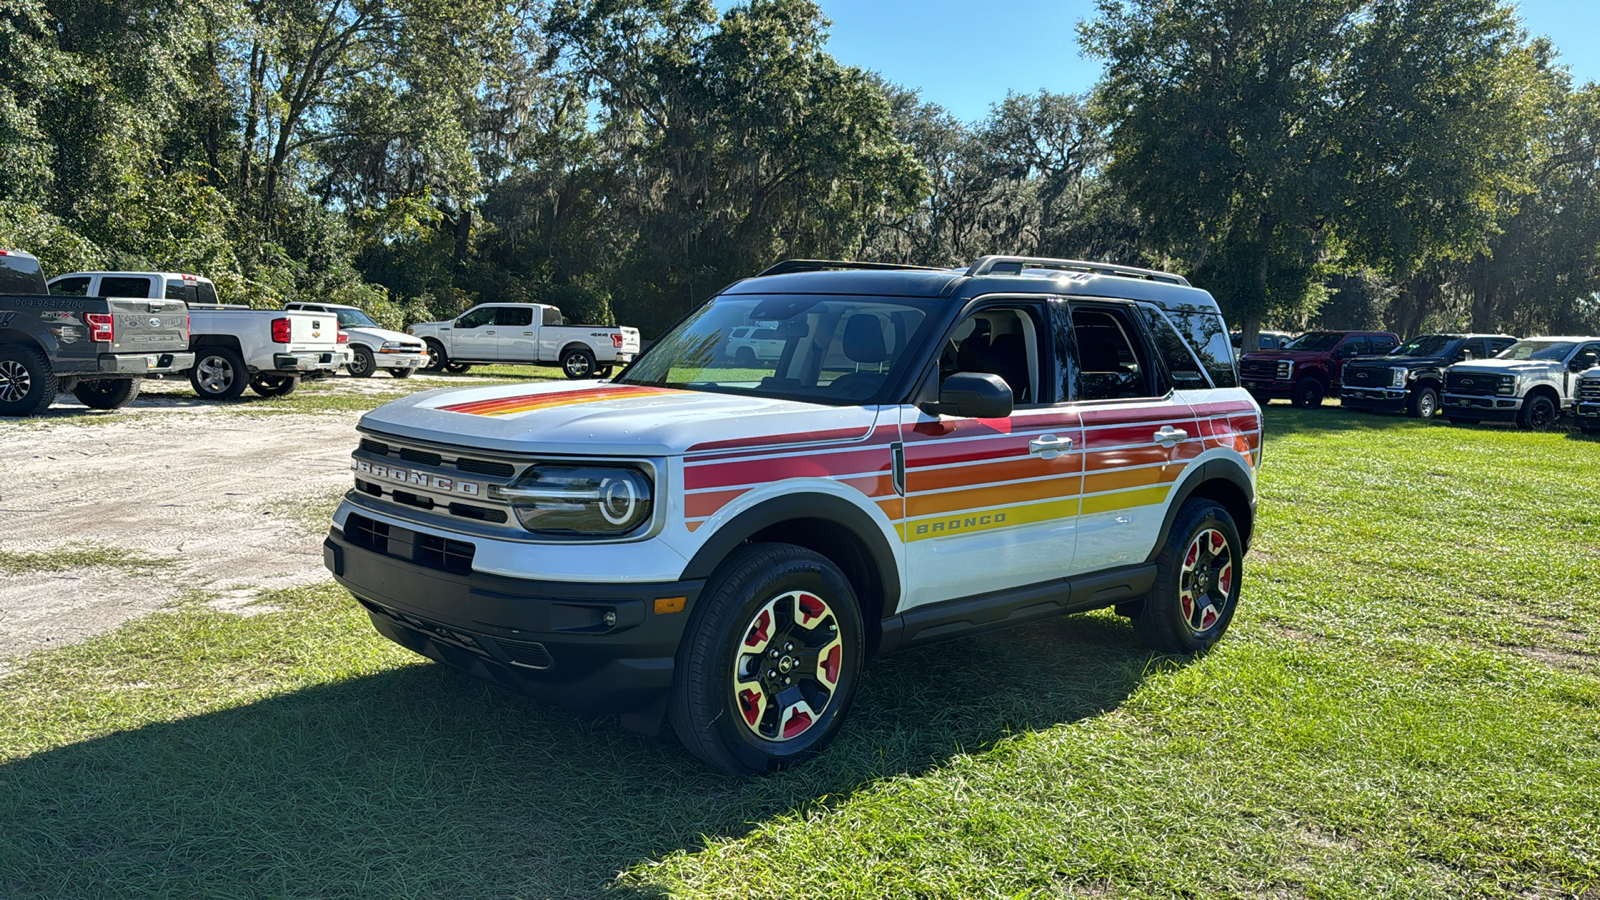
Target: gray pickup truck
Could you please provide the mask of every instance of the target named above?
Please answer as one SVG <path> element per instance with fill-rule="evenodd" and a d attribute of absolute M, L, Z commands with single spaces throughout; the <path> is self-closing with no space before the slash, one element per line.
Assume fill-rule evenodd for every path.
<path fill-rule="evenodd" d="M 189 349 L 188 309 L 183 302 L 174 300 L 51 295 L 37 258 L 20 251 L 0 250 L 0 416 L 28 416 L 40 414 L 63 392 L 70 392 L 89 408 L 110 410 L 124 406 L 137 396 L 145 375 L 182 372 L 194 366 L 194 355 Z"/>

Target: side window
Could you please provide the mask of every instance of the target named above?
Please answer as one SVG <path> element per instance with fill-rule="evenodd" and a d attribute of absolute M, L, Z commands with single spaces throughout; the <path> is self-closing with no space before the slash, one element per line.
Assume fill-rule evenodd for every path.
<path fill-rule="evenodd" d="M 496 324 L 500 326 L 515 327 L 527 327 L 532 325 L 532 309 L 528 307 L 498 307 L 497 312 Z"/>
<path fill-rule="evenodd" d="M 165 299 L 182 301 L 186 303 L 197 303 L 197 294 L 194 286 L 181 280 L 170 279 L 166 281 L 165 294 Z M 108 283 L 114 279 L 105 279 Z"/>
<path fill-rule="evenodd" d="M 1140 312 L 1145 320 L 1164 370 L 1172 387 L 1179 390 L 1205 389 L 1211 386 L 1190 350 L 1160 310 L 1140 306 Z"/>
<path fill-rule="evenodd" d="M 1509 338 L 1490 338 L 1488 341 L 1488 355 L 1495 356 L 1516 343 L 1515 339 Z"/>
<path fill-rule="evenodd" d="M 1386 336 L 1373 336 L 1369 338 L 1370 353 L 1380 355 L 1387 355 L 1398 346 L 1393 338 Z"/>
<path fill-rule="evenodd" d="M 1572 370 L 1582 371 L 1600 364 L 1600 344 L 1591 343 L 1583 346 L 1573 358 L 1569 366 Z"/>
<path fill-rule="evenodd" d="M 466 329 L 477 328 L 493 324 L 497 314 L 497 307 L 482 307 L 470 311 L 457 321 L 456 327 Z"/>
<path fill-rule="evenodd" d="M 59 280 L 50 285 L 49 292 L 54 295 L 75 296 L 87 296 L 90 282 L 89 277 L 74 277 Z"/>
<path fill-rule="evenodd" d="M 1042 364 L 1039 310 L 1027 307 L 988 307 L 972 313 L 957 326 L 946 346 L 940 361 L 941 379 L 956 372 L 994 373 L 1011 387 L 1016 407 L 1041 403 L 1039 372 Z M 902 325 L 896 325 L 895 331 L 906 331 Z"/>
<path fill-rule="evenodd" d="M 149 279 L 145 277 L 103 277 L 100 286 L 100 294 L 105 297 L 138 298 L 144 298 L 148 297 L 151 287 Z"/>
<path fill-rule="evenodd" d="M 542 314 L 541 324 L 545 326 L 559 326 L 564 324 L 564 318 L 559 309 L 552 307 L 543 307 Z"/>
<path fill-rule="evenodd" d="M 1205 369 L 1215 387 L 1230 388 L 1238 386 L 1235 348 L 1228 342 L 1225 325 L 1220 315 L 1213 312 L 1166 312 L 1166 317 L 1178 331 Z M 1261 346 L 1263 350 L 1280 348 L 1283 342 L 1277 336 L 1263 336 Z"/>
<path fill-rule="evenodd" d="M 1124 308 L 1074 305 L 1070 309 L 1071 337 L 1075 349 L 1076 371 L 1070 365 L 1063 369 L 1065 395 L 1071 399 L 1087 401 L 1136 399 L 1154 396 L 1153 372 L 1142 343 L 1137 338 L 1138 333 Z"/>

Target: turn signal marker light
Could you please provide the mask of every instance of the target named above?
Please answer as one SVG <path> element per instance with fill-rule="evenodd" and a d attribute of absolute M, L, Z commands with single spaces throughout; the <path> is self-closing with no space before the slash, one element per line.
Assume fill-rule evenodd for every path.
<path fill-rule="evenodd" d="M 654 601 L 654 612 L 657 614 L 669 614 L 682 612 L 686 606 L 686 597 L 678 597 L 656 598 Z"/>

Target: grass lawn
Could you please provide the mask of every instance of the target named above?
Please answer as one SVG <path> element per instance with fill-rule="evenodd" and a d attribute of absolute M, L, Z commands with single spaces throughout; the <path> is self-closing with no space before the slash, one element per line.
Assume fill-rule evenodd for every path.
<path fill-rule="evenodd" d="M 550 708 L 425 662 L 378 638 L 338 589 L 314 587 L 269 598 L 274 611 L 243 618 L 193 604 L 139 620 L 108 637 L 21 660 L 0 681 L 0 897 L 261 896 L 378 897 L 1277 897 L 1600 898 L 1600 441 L 1567 434 L 1456 427 L 1279 404 L 1269 408 L 1259 527 L 1233 632 L 1205 658 L 1163 657 L 1140 650 L 1125 622 L 1105 612 L 917 650 L 873 662 L 840 740 L 819 761 L 772 778 L 740 779 L 704 771 L 672 742 Z"/>

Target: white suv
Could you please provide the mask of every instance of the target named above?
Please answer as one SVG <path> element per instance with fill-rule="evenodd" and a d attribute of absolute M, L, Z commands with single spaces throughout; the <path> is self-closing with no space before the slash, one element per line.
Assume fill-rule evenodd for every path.
<path fill-rule="evenodd" d="M 1065 613 L 1115 606 L 1148 645 L 1170 653 L 1205 650 L 1223 635 L 1236 609 L 1254 516 L 1262 412 L 1239 383 L 1224 322 L 1211 295 L 1170 274 L 1070 261 L 988 257 L 963 270 L 795 260 L 729 287 L 679 324 L 613 382 L 489 387 L 411 396 L 364 415 L 353 460 L 354 486 L 336 512 L 324 560 L 386 636 L 420 653 L 525 692 L 589 712 L 620 711 L 625 725 L 652 732 L 668 720 L 690 752 L 731 772 L 769 772 L 816 753 L 840 727 L 868 656 Z M 767 322 L 785 345 L 775 359 L 730 361 L 719 351 L 733 331 Z"/>

